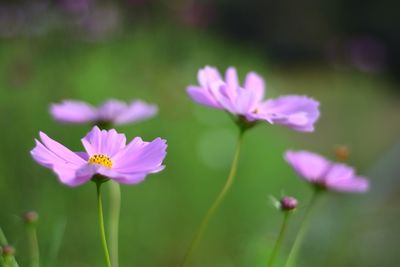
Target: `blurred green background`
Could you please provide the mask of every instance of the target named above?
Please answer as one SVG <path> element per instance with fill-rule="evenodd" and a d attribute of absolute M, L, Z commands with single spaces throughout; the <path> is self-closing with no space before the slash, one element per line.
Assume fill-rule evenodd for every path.
<path fill-rule="evenodd" d="M 160 110 L 157 117 L 147 121 L 117 128 L 130 139 L 140 135 L 147 141 L 159 136 L 169 140 L 165 171 L 149 177 L 145 182 L 135 186 L 123 186 L 120 245 L 120 266 L 178 266 L 201 219 L 225 182 L 232 157 L 237 132 L 229 117 L 223 112 L 197 105 L 190 100 L 185 91 L 187 85 L 196 83 L 197 70 L 205 65 L 213 65 L 222 70 L 232 65 L 237 67 L 242 79 L 251 69 L 266 78 L 268 98 L 286 94 L 306 94 L 320 101 L 322 115 L 314 133 L 298 133 L 282 127 L 262 124 L 248 133 L 245 137 L 236 180 L 232 189 L 211 223 L 193 262 L 193 266 L 264 266 L 277 234 L 282 216 L 269 202 L 269 196 L 293 195 L 300 200 L 300 207 L 293 217 L 279 261 L 283 261 L 291 245 L 311 192 L 284 161 L 282 155 L 286 149 L 304 149 L 316 151 L 334 159 L 334 146 L 347 145 L 351 152 L 349 163 L 371 180 L 371 191 L 365 195 L 327 194 L 316 210 L 297 266 L 353 267 L 400 266 L 398 243 L 400 238 L 399 213 L 400 99 L 396 68 L 398 51 L 394 48 L 390 23 L 373 24 L 373 19 L 342 21 L 344 25 L 354 25 L 352 32 L 346 32 L 331 20 L 324 23 L 331 26 L 313 30 L 322 19 L 320 9 L 302 11 L 298 18 L 306 33 L 302 37 L 294 20 L 281 21 L 278 17 L 293 13 L 293 6 L 268 6 L 280 11 L 268 19 L 262 15 L 275 13 L 270 9 L 257 10 L 256 2 L 157 1 L 136 0 L 120 1 L 56 1 L 4 1 L 0 5 L 0 224 L 10 241 L 17 249 L 17 258 L 21 266 L 28 266 L 28 253 L 25 232 L 20 216 L 25 211 L 34 209 L 40 213 L 38 232 L 43 266 L 103 266 L 103 258 L 99 240 L 94 185 L 90 183 L 71 189 L 60 184 L 52 173 L 33 162 L 29 153 L 40 130 L 74 150 L 82 150 L 80 140 L 91 127 L 59 124 L 49 117 L 49 104 L 66 99 L 77 99 L 99 104 L 109 98 L 128 100 L 139 98 L 158 105 Z M 361 24 L 372 31 L 362 30 L 361 44 L 348 48 L 354 41 L 338 41 L 337 35 L 360 38 L 355 26 Z M 335 11 L 351 10 L 337 4 Z M 273 22 L 277 30 L 272 31 L 269 22 Z M 322 10 L 334 4 L 327 1 Z M 370 3 L 368 11 L 377 8 Z M 240 20 L 232 22 L 232 15 Z"/>

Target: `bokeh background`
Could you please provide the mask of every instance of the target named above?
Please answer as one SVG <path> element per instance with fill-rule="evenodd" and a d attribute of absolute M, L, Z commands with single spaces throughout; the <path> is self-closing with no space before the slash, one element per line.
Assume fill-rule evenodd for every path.
<path fill-rule="evenodd" d="M 43 267 L 76 267 L 103 266 L 103 257 L 99 241 L 94 186 L 90 183 L 73 189 L 62 186 L 51 172 L 34 163 L 29 154 L 40 129 L 74 150 L 81 150 L 80 139 L 89 130 L 89 126 L 60 125 L 49 117 L 49 104 L 66 99 L 78 99 L 98 104 L 109 98 L 128 100 L 139 98 L 158 105 L 161 111 L 155 119 L 118 128 L 130 138 L 139 135 L 148 140 L 160 136 L 167 139 L 169 145 L 165 171 L 149 177 L 143 184 L 123 187 L 120 247 L 121 266 L 178 266 L 198 224 L 224 183 L 231 161 L 236 135 L 235 127 L 226 113 L 196 105 L 186 95 L 185 86 L 196 83 L 197 70 L 205 65 L 214 65 L 222 70 L 232 65 L 238 68 L 241 78 L 251 69 L 266 78 L 269 98 L 284 94 L 306 94 L 320 100 L 322 115 L 314 133 L 298 133 L 279 126 L 261 125 L 246 134 L 236 182 L 213 220 L 194 259 L 193 266 L 264 266 L 283 216 L 269 203 L 269 197 L 289 194 L 298 198 L 301 204 L 291 223 L 279 261 L 283 261 L 291 245 L 311 192 L 282 159 L 285 149 L 309 149 L 333 158 L 336 145 L 347 145 L 351 152 L 349 162 L 371 180 L 371 191 L 363 195 L 327 194 L 316 209 L 297 266 L 351 267 L 400 266 L 398 247 L 400 236 L 399 220 L 400 98 L 399 82 L 400 38 L 397 17 L 398 6 L 392 1 L 354 0 L 256 1 L 223 0 L 213 1 L 177 0 L 172 1 L 148 0 L 98 1 L 94 0 L 18 1 L 0 1 L 0 225 L 16 249 L 20 266 L 28 266 L 27 240 L 20 216 L 26 210 L 37 210 L 40 215 L 38 233 Z"/>

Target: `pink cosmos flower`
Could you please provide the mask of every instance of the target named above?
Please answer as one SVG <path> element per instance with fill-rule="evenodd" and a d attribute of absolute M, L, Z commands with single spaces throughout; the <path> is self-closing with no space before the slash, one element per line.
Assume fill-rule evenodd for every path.
<path fill-rule="evenodd" d="M 260 76 L 253 72 L 247 74 L 244 84 L 240 85 L 237 74 L 236 69 L 232 67 L 228 68 L 225 74 L 225 78 L 222 77 L 216 68 L 208 66 L 199 70 L 198 75 L 199 86 L 192 85 L 187 88 L 187 92 L 194 101 L 200 104 L 213 108 L 225 110 L 244 119 L 248 122 L 255 122 L 261 120 L 267 121 L 272 124 L 278 124 L 283 125 L 298 131 L 309 132 L 314 131 L 314 123 L 319 119 L 319 103 L 313 99 L 305 96 L 289 95 L 273 99 L 264 100 L 265 88 L 265 82 Z"/>
<path fill-rule="evenodd" d="M 70 186 L 78 186 L 88 181 L 97 174 L 124 184 L 135 184 L 143 181 L 148 174 L 159 172 L 164 169 L 162 162 L 165 158 L 167 145 L 165 139 L 157 138 L 151 142 L 145 142 L 139 137 L 134 138 L 129 144 L 126 144 L 126 138 L 124 134 L 119 134 L 114 129 L 108 130 L 101 130 L 96 126 L 81 140 L 86 152 L 73 152 L 61 144 L 51 139 L 44 133 L 40 131 L 40 137 L 41 141 L 36 140 L 36 146 L 31 152 L 32 157 L 36 162 L 45 167 L 53 170 L 57 175 L 61 183 Z"/>
<path fill-rule="evenodd" d="M 155 116 L 158 110 L 157 106 L 145 103 L 145 102 L 138 100 L 133 101 L 128 104 L 117 100 L 112 99 L 105 102 L 100 107 L 94 107 L 86 102 L 70 100 L 66 100 L 58 104 L 52 104 L 50 108 L 50 112 L 54 119 L 61 122 L 70 123 L 106 123 L 114 125 L 120 125 L 143 120 Z"/>
<path fill-rule="evenodd" d="M 332 162 L 317 154 L 306 151 L 287 151 L 284 156 L 286 160 L 303 179 L 320 188 L 342 192 L 364 192 L 368 190 L 369 185 L 368 180 L 355 174 L 355 170 L 351 167 L 345 164 Z"/>

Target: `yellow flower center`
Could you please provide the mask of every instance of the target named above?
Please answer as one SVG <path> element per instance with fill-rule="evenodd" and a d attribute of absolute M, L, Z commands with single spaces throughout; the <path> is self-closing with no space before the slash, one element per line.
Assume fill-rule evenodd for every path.
<path fill-rule="evenodd" d="M 108 168 L 111 168 L 113 164 L 110 158 L 107 156 L 100 154 L 95 154 L 89 158 L 88 163 L 93 164 L 99 164 L 104 166 Z"/>

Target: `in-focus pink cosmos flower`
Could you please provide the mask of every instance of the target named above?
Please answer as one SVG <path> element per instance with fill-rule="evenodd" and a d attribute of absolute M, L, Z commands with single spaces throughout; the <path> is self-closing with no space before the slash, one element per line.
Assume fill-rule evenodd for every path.
<path fill-rule="evenodd" d="M 287 151 L 284 156 L 286 160 L 303 179 L 319 188 L 342 192 L 364 192 L 368 190 L 369 185 L 368 180 L 355 174 L 355 170 L 351 167 L 345 164 L 332 162 L 317 154 L 306 151 Z"/>
<path fill-rule="evenodd" d="M 124 134 L 119 134 L 113 129 L 108 131 L 101 130 L 96 126 L 81 140 L 86 152 L 74 152 L 40 132 L 40 136 L 41 142 L 35 139 L 36 145 L 31 154 L 35 161 L 41 165 L 54 171 L 62 183 L 69 186 L 78 186 L 90 180 L 94 175 L 99 174 L 120 183 L 127 184 L 135 184 L 143 181 L 148 174 L 156 173 L 164 169 L 162 162 L 165 158 L 167 145 L 165 139 L 157 138 L 151 142 L 145 142 L 139 137 L 134 138 L 129 144 L 126 144 L 126 138 Z"/>
<path fill-rule="evenodd" d="M 264 100 L 265 90 L 265 82 L 260 76 L 253 72 L 247 74 L 244 84 L 240 85 L 237 74 L 236 69 L 232 67 L 228 68 L 224 79 L 220 74 L 216 68 L 208 66 L 199 70 L 198 75 L 199 86 L 192 85 L 187 88 L 187 92 L 194 101 L 200 104 L 213 108 L 225 110 L 244 119 L 249 122 L 253 122 L 263 120 L 273 124 L 278 124 L 283 125 L 298 131 L 309 132 L 314 131 L 314 123 L 319 119 L 319 103 L 313 99 L 305 96 L 292 95 L 282 96 L 276 99 L 272 99 Z"/>
<path fill-rule="evenodd" d="M 115 125 L 120 125 L 139 121 L 156 116 L 158 109 L 156 105 L 151 105 L 139 100 L 132 101 L 128 104 L 117 100 L 112 99 L 105 102 L 97 108 L 87 103 L 82 101 L 66 100 L 58 104 L 52 104 L 50 108 L 50 112 L 53 118 L 58 121 L 68 123 L 105 123 Z"/>

